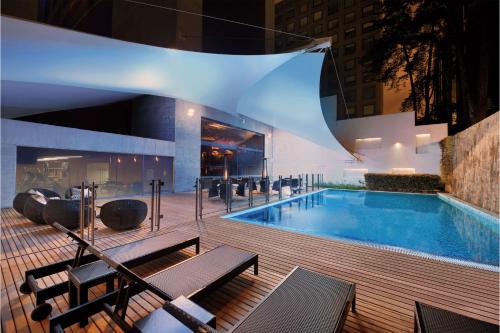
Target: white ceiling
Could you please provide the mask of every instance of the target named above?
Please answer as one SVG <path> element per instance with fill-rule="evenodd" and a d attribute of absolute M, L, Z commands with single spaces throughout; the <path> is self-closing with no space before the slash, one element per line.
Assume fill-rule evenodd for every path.
<path fill-rule="evenodd" d="M 136 97 L 138 94 L 119 92 L 78 87 L 57 85 L 42 83 L 21 82 L 6 80 L 2 80 L 1 85 L 1 116 L 4 118 L 13 118 L 47 112 L 88 107 L 107 104 L 129 99 Z"/>

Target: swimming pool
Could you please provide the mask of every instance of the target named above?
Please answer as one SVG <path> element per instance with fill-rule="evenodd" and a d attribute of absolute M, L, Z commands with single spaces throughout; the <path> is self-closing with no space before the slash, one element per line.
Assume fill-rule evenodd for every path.
<path fill-rule="evenodd" d="M 325 190 L 301 196 L 265 206 L 231 214 L 224 216 L 232 220 L 272 227 L 307 234 L 350 241 L 464 264 L 498 270 L 499 262 L 499 226 L 496 218 L 474 213 L 447 202 L 436 195 L 409 194 L 382 192 L 331 190 Z"/>

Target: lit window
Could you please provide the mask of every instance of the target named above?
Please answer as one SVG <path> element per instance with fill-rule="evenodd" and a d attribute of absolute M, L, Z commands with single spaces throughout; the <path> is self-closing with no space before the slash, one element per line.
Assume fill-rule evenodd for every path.
<path fill-rule="evenodd" d="M 356 1 L 353 0 L 345 0 L 344 3 L 344 7 L 346 8 L 350 8 L 354 6 L 354 2 Z"/>
<path fill-rule="evenodd" d="M 307 25 L 308 21 L 307 15 L 306 17 L 302 17 L 300 20 L 300 26 L 304 26 Z"/>
<path fill-rule="evenodd" d="M 353 22 L 355 19 L 355 14 L 356 13 L 352 12 L 347 14 L 344 16 L 344 22 L 345 24 Z"/>
<path fill-rule="evenodd" d="M 322 25 L 320 24 L 318 25 L 316 25 L 314 29 L 314 33 L 317 35 L 322 33 Z"/>
<path fill-rule="evenodd" d="M 373 104 L 363 105 L 363 115 L 367 116 L 368 115 L 373 115 L 375 112 L 375 105 Z"/>
<path fill-rule="evenodd" d="M 322 18 L 322 11 L 316 11 L 313 15 L 313 20 L 316 21 L 321 20 Z"/>
<path fill-rule="evenodd" d="M 362 15 L 363 17 L 371 15 L 375 12 L 374 11 L 375 8 L 373 4 L 366 6 L 362 8 Z"/>
<path fill-rule="evenodd" d="M 347 60 L 344 65 L 345 70 L 351 70 L 355 69 L 356 65 L 356 63 L 355 59 L 349 59 L 351 60 Z"/>
<path fill-rule="evenodd" d="M 294 29 L 294 23 L 289 23 L 288 25 L 287 23 L 286 31 L 288 32 L 292 32 Z"/>
<path fill-rule="evenodd" d="M 374 86 L 370 86 L 368 87 L 364 87 L 363 90 L 363 99 L 374 99 L 375 97 L 375 88 Z"/>
<path fill-rule="evenodd" d="M 307 3 L 305 3 L 301 5 L 300 8 L 300 13 L 304 13 L 307 12 Z"/>
<path fill-rule="evenodd" d="M 362 25 L 362 29 L 363 33 L 365 33 L 373 31 L 375 29 L 375 25 L 373 21 L 369 21 L 371 22 L 367 22 Z"/>
<path fill-rule="evenodd" d="M 346 29 L 344 34 L 344 38 L 346 39 L 350 39 L 355 37 L 356 33 L 356 30 L 353 26 L 352 28 Z"/>
<path fill-rule="evenodd" d="M 347 86 L 351 86 L 356 84 L 356 75 L 354 74 L 350 74 L 352 75 L 346 75 L 345 78 L 345 85 Z"/>
<path fill-rule="evenodd" d="M 349 43 L 351 44 L 346 44 L 344 48 L 344 55 L 349 55 L 355 53 L 356 49 L 356 44 L 354 43 Z"/>
<path fill-rule="evenodd" d="M 337 28 L 339 25 L 339 20 L 337 19 L 333 19 L 328 22 L 328 29 L 331 30 Z"/>

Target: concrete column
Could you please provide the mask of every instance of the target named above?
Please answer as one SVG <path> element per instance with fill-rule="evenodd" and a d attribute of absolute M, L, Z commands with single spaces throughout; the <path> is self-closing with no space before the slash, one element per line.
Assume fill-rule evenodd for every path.
<path fill-rule="evenodd" d="M 1 208 L 12 207 L 12 203 L 15 196 L 16 182 L 16 171 L 17 149 L 16 145 L 10 144 L 6 144 L 2 143 L 1 148 Z"/>
<path fill-rule="evenodd" d="M 175 140 L 174 177 L 175 182 L 174 187 L 175 192 L 182 192 L 193 191 L 194 182 L 200 173 L 200 158 L 201 150 L 200 146 L 201 136 L 201 115 L 203 111 L 203 106 L 202 106 L 177 99 L 175 111 Z"/>

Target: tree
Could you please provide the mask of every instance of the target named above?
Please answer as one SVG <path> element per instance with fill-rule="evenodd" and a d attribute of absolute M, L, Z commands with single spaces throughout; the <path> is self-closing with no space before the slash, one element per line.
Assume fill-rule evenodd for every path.
<path fill-rule="evenodd" d="M 402 103 L 402 111 L 415 110 L 416 124 L 448 121 L 451 131 L 460 130 L 486 117 L 490 113 L 488 101 L 493 101 L 491 110 L 498 111 L 498 2 L 487 0 L 405 0 L 401 1 L 387 0 L 381 4 L 380 19 L 377 23 L 381 33 L 362 60 L 369 65 L 369 69 L 377 74 L 379 81 L 398 89 L 403 82 L 409 82 L 410 94 Z M 492 54 L 496 49 L 496 57 Z"/>

